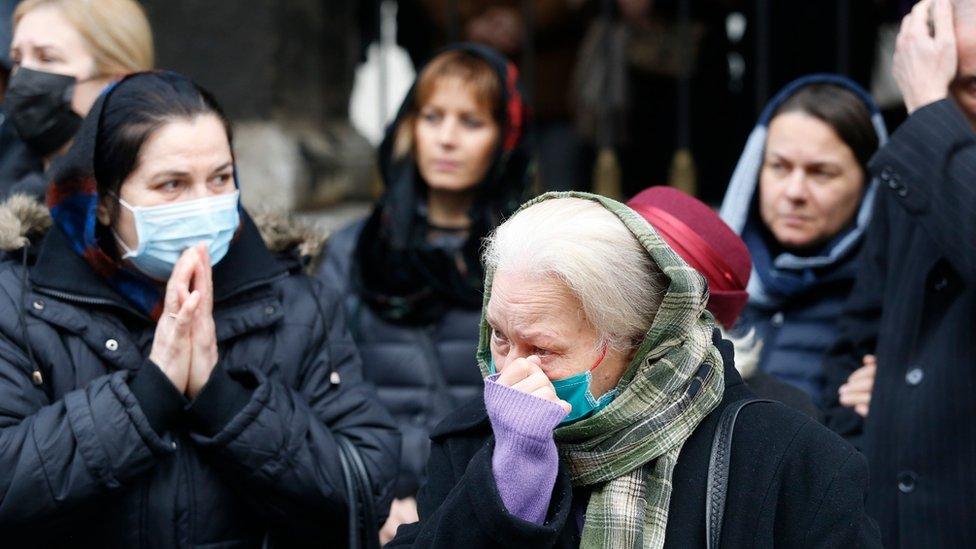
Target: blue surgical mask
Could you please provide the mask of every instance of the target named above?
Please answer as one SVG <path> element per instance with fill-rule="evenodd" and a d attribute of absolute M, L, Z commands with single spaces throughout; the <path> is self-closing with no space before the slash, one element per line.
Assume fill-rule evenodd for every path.
<path fill-rule="evenodd" d="M 116 234 L 116 239 L 125 252 L 121 259 L 129 260 L 139 271 L 156 280 L 168 280 L 178 259 L 186 249 L 200 243 L 206 243 L 212 265 L 216 265 L 226 254 L 240 222 L 240 216 L 238 207 L 239 191 L 233 193 L 151 207 L 132 206 L 120 198 L 119 203 L 133 213 L 138 241 L 137 249 L 129 249 Z"/>
<path fill-rule="evenodd" d="M 618 393 L 618 388 L 611 389 L 598 399 L 594 397 L 591 391 L 592 371 L 601 364 L 606 355 L 606 347 L 595 365 L 585 372 L 562 379 L 551 381 L 556 393 L 560 399 L 569 403 L 572 407 L 570 412 L 558 425 L 566 425 L 591 416 L 611 403 Z M 489 364 L 490 373 L 496 372 L 493 356 Z"/>

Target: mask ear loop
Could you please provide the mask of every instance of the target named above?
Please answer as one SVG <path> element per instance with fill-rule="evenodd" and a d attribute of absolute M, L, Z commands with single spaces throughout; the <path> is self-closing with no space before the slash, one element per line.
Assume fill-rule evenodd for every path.
<path fill-rule="evenodd" d="M 114 224 L 108 228 L 117 242 L 125 252 L 121 259 L 126 260 L 137 256 L 138 246 L 136 250 L 129 248 L 125 243 L 116 230 Z M 115 192 L 111 192 L 109 195 L 116 199 L 119 204 L 129 210 L 135 218 L 136 210 Z"/>

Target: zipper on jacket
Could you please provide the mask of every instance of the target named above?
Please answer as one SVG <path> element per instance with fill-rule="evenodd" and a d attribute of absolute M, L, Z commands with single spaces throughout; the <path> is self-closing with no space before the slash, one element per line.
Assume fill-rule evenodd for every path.
<path fill-rule="evenodd" d="M 34 290 L 38 293 L 59 299 L 85 305 L 92 305 L 107 306 L 123 310 L 144 319 L 149 320 L 148 316 L 142 313 L 113 300 L 101 298 L 78 295 L 42 287 L 35 287 Z"/>
<path fill-rule="evenodd" d="M 100 305 L 119 306 L 116 301 L 101 298 L 87 297 L 49 289 L 41 287 L 36 287 L 34 291 L 56 298 L 91 305 Z"/>

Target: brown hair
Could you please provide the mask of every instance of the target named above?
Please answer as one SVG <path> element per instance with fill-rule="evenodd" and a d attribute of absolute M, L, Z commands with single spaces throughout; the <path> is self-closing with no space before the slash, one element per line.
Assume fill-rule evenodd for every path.
<path fill-rule="evenodd" d="M 154 62 L 153 39 L 150 26 L 142 7 L 133 0 L 25 0 L 18 5 L 14 13 L 13 22 L 14 29 L 26 14 L 35 9 L 43 7 L 55 7 L 81 35 L 93 56 L 97 73 L 103 76 L 128 74 L 152 69 Z"/>
<path fill-rule="evenodd" d="M 777 108 L 772 118 L 790 112 L 801 112 L 820 120 L 829 126 L 852 151 L 862 170 L 866 175 L 868 162 L 879 146 L 879 139 L 872 121 L 870 110 L 861 98 L 853 92 L 838 85 L 827 83 L 816 83 L 803 87 Z"/>
<path fill-rule="evenodd" d="M 461 50 L 451 50 L 439 54 L 426 65 L 418 77 L 414 90 L 413 104 L 397 127 L 394 145 L 394 158 L 401 158 L 413 152 L 414 140 L 413 133 L 417 115 L 434 94 L 437 86 L 444 78 L 457 78 L 464 82 L 466 88 L 474 94 L 475 103 L 489 111 L 500 126 L 504 121 L 504 109 L 502 103 L 502 85 L 496 71 L 487 61 L 473 53 Z"/>

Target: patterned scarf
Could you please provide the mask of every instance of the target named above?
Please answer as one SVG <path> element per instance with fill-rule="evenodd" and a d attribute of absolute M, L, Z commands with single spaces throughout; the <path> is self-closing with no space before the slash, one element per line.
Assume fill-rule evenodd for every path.
<path fill-rule="evenodd" d="M 543 200 L 572 197 L 596 201 L 616 215 L 635 236 L 670 281 L 654 321 L 617 387 L 621 391 L 609 406 L 590 417 L 557 429 L 554 433 L 563 463 L 567 464 L 574 486 L 592 486 L 580 546 L 586 548 L 661 548 L 664 544 L 672 486 L 672 475 L 683 444 L 701 422 L 721 401 L 724 388 L 722 356 L 712 343 L 713 319 L 705 308 L 709 296 L 703 277 L 686 264 L 658 235 L 644 219 L 623 204 L 601 196 L 575 192 L 548 193 L 523 205 L 523 209 Z M 488 374 L 490 328 L 483 318 L 478 358 L 483 374 Z M 492 273 L 486 275 L 485 306 L 489 301 Z"/>
<path fill-rule="evenodd" d="M 74 179 L 55 180 L 48 188 L 46 202 L 53 220 L 61 229 L 71 244 L 74 251 L 88 263 L 90 267 L 118 293 L 138 309 L 155 321 L 161 316 L 163 303 L 160 288 L 146 277 L 115 260 L 104 250 L 98 237 L 96 213 L 98 204 L 97 187 L 93 176 Z M 107 245 L 115 245 L 113 241 Z"/>

